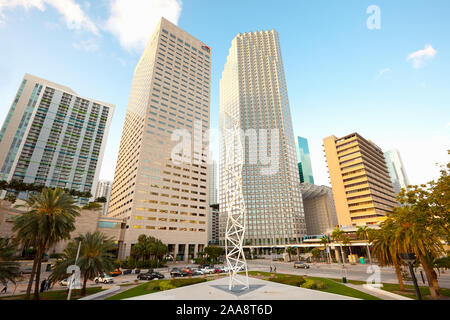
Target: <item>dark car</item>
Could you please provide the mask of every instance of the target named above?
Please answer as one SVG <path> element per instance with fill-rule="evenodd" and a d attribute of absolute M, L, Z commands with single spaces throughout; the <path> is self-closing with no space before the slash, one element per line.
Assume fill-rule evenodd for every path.
<path fill-rule="evenodd" d="M 145 272 L 147 273 L 142 273 L 137 276 L 137 279 L 140 280 L 148 280 L 159 279 L 163 279 L 164 277 L 164 275 L 158 272 Z"/>
<path fill-rule="evenodd" d="M 170 276 L 173 277 L 184 277 L 188 276 L 188 273 L 183 270 L 182 270 L 178 268 L 173 268 L 170 272 Z"/>
<path fill-rule="evenodd" d="M 127 275 L 132 273 L 132 270 L 131 269 L 127 269 L 123 271 L 123 275 Z"/>
<path fill-rule="evenodd" d="M 308 269 L 311 267 L 307 264 L 302 262 L 295 262 L 294 264 L 294 268 Z"/>

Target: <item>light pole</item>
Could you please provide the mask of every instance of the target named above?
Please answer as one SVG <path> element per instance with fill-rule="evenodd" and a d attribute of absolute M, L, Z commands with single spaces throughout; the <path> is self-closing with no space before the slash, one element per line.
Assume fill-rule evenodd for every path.
<path fill-rule="evenodd" d="M 408 264 L 410 273 L 412 278 L 418 300 L 422 300 L 422 298 L 418 285 L 416 277 L 414 272 L 413 265 L 416 260 L 416 257 L 414 253 L 401 253 L 400 256 L 403 261 Z"/>
<path fill-rule="evenodd" d="M 71 295 L 73 282 L 74 271 L 72 271 L 72 275 L 71 275 L 69 283 L 68 281 L 69 289 L 67 300 L 69 300 L 71 299 Z M 78 247 L 75 263 L 76 266 L 78 260 L 81 246 L 81 238 L 79 237 L 75 239 L 78 240 Z"/>

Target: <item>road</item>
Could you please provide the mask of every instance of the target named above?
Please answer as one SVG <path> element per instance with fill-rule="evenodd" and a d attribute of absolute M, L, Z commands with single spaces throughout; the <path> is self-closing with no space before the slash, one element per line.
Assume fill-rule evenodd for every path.
<path fill-rule="evenodd" d="M 261 271 L 270 272 L 270 266 L 275 266 L 277 273 L 295 274 L 320 277 L 335 278 L 342 278 L 343 274 L 343 269 L 341 264 L 324 264 L 320 263 L 314 264 L 310 264 L 310 269 L 294 269 L 293 262 L 289 263 L 281 262 L 276 262 L 268 260 L 251 260 L 247 262 L 249 271 Z M 363 265 L 359 264 L 355 265 L 346 264 L 345 267 L 347 275 L 347 279 L 352 280 L 366 281 L 371 274 L 367 272 L 369 265 Z M 397 278 L 394 269 L 390 267 L 380 267 L 381 275 L 381 283 L 397 283 Z M 438 279 L 440 287 L 445 288 L 450 288 L 450 272 L 442 273 Z M 419 285 L 427 285 L 423 283 L 419 270 L 417 271 L 416 275 Z M 405 282 L 408 284 L 412 284 L 412 282 Z"/>

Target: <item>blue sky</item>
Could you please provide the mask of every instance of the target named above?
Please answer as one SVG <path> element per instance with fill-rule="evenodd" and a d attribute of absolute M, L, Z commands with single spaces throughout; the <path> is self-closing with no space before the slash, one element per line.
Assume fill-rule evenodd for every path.
<path fill-rule="evenodd" d="M 152 33 L 159 17 L 164 16 L 212 47 L 212 93 L 211 100 L 212 128 L 218 128 L 219 81 L 232 39 L 240 32 L 275 29 L 279 32 L 287 81 L 295 134 L 309 139 L 314 174 L 317 184 L 329 184 L 322 146 L 322 139 L 333 134 L 339 137 L 356 131 L 386 150 L 396 148 L 400 150 L 410 181 L 416 185 L 438 177 L 437 162 L 444 163 L 448 161 L 447 150 L 450 146 L 450 2 L 446 0 L 421 1 L 355 0 L 336 1 L 330 0 L 239 1 L 185 0 L 0 0 L 0 123 L 4 120 L 24 73 L 30 73 L 69 86 L 81 95 L 115 104 L 116 108 L 100 177 L 112 180 L 115 166 L 134 68 L 146 42 Z M 381 29 L 369 31 L 366 22 L 370 15 L 365 12 L 370 5 L 378 5 L 381 13 Z"/>

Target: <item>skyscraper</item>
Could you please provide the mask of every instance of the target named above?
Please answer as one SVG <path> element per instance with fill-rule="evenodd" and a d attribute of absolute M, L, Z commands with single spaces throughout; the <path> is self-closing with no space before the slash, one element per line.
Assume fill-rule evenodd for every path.
<path fill-rule="evenodd" d="M 383 153 L 386 160 L 387 166 L 393 186 L 395 194 L 396 196 L 402 189 L 406 189 L 410 185 L 400 154 L 398 150 L 394 149 Z"/>
<path fill-rule="evenodd" d="M 328 229 L 334 228 L 338 224 L 336 212 L 331 188 L 326 186 L 320 186 L 307 183 L 302 183 L 301 188 L 304 208 L 307 231 L 309 236 L 321 235 L 325 234 Z"/>
<path fill-rule="evenodd" d="M 306 232 L 296 155 L 292 122 L 278 33 L 274 30 L 238 34 L 233 40 L 220 82 L 220 118 L 221 128 L 224 138 L 219 168 L 220 242 L 224 245 L 225 235 L 224 227 L 229 212 L 243 209 L 246 213 L 246 225 L 245 244 L 249 245 L 266 246 L 299 243 Z M 238 127 L 246 137 L 242 142 L 243 151 L 242 166 L 234 166 L 238 171 L 236 176 L 227 169 L 228 146 L 233 144 L 233 135 L 227 133 L 229 129 Z M 237 199 L 232 204 L 230 199 Z M 265 159 L 268 155 L 271 160 Z"/>
<path fill-rule="evenodd" d="M 195 147 L 202 139 L 202 133 L 209 129 L 209 122 L 211 49 L 205 44 L 162 17 L 135 70 L 120 147 L 108 213 L 109 217 L 120 217 L 128 220 L 124 240 L 119 243 L 119 256 L 123 258 L 130 255 L 131 248 L 141 234 L 149 235 L 159 239 L 168 245 L 169 253 L 179 260 L 186 260 L 195 256 L 198 251 L 202 251 L 207 243 L 208 187 L 207 146 Z M 194 152 L 187 150 L 177 150 L 181 134 L 194 146 Z M 187 156 L 180 159 L 180 152 Z"/>
<path fill-rule="evenodd" d="M 331 136 L 324 139 L 324 146 L 333 193 L 339 225 L 343 226 L 366 225 L 378 224 L 384 220 L 387 213 L 391 212 L 396 205 L 394 192 L 382 150 L 372 142 L 365 139 L 356 132 L 341 138 Z"/>
<path fill-rule="evenodd" d="M 53 187 L 67 188 L 83 192 L 89 192 L 94 196 L 109 129 L 114 110 L 114 105 L 79 96 L 70 88 L 27 74 L 23 79 L 16 96 L 8 113 L 0 133 L 0 180 L 13 180 Z M 81 199 L 83 203 L 89 199 Z"/>
<path fill-rule="evenodd" d="M 310 154 L 309 147 L 307 139 L 302 137 L 297 137 L 296 145 L 298 165 L 301 183 L 307 183 L 314 184 L 314 180 L 313 175 Z"/>
<path fill-rule="evenodd" d="M 107 214 L 107 210 L 109 203 L 111 193 L 112 185 L 112 181 L 99 180 L 97 186 L 95 195 L 94 199 L 103 198 L 107 199 L 106 200 L 104 204 L 103 215 Z"/>

